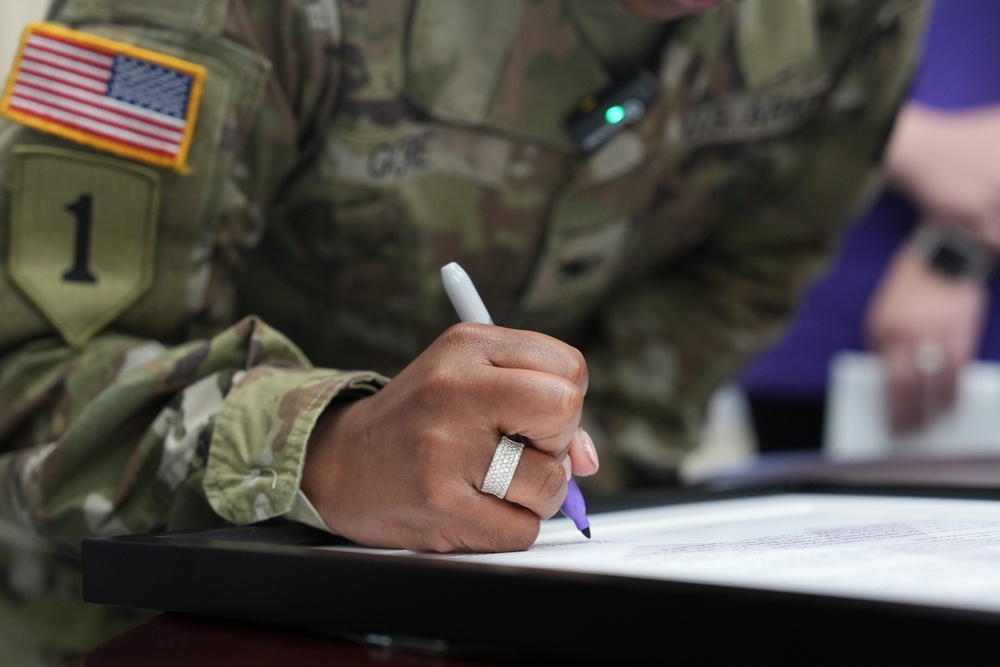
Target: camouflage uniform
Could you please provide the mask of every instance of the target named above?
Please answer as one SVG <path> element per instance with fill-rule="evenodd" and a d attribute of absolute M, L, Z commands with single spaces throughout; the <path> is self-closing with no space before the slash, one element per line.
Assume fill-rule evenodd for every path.
<path fill-rule="evenodd" d="M 671 479 L 681 452 L 694 440 L 708 393 L 774 332 L 805 278 L 816 269 L 837 229 L 874 186 L 876 161 L 911 72 L 926 6 L 918 0 L 745 0 L 665 26 L 646 25 L 609 1 L 470 0 L 61 0 L 49 17 L 64 25 L 194 62 L 208 70 L 186 169 L 156 168 L 12 123 L 0 125 L 0 423 L 2 628 L 27 627 L 52 654 L 76 652 L 123 625 L 105 609 L 80 609 L 77 543 L 81 536 L 253 522 L 277 516 L 315 520 L 298 489 L 306 441 L 314 421 L 333 397 L 371 394 L 456 318 L 440 285 L 438 267 L 455 259 L 468 270 L 500 325 L 544 330 L 582 348 L 592 373 L 586 418 L 603 460 L 592 489 Z M 579 101 L 644 61 L 654 64 L 662 96 L 643 118 L 590 155 L 575 148 L 562 124 Z M 87 267 L 103 280 L 70 287 L 59 282 L 74 253 L 73 221 L 84 193 L 94 212 Z"/>

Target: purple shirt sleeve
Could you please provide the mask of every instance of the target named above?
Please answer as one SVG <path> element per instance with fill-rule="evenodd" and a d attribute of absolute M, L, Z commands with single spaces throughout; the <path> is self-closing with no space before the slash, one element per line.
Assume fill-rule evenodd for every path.
<path fill-rule="evenodd" d="M 935 0 L 932 16 L 925 40 L 924 59 L 911 92 L 912 98 L 928 105 L 949 109 L 954 109 L 1000 102 L 1000 3 L 996 0 Z"/>

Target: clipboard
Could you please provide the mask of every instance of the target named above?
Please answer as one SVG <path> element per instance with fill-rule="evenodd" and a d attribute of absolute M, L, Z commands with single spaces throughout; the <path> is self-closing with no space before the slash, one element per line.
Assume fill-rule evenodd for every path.
<path fill-rule="evenodd" d="M 936 458 L 962 456 L 996 456 L 1000 450 L 1000 412 L 995 408 L 1000 402 L 1000 362 L 974 361 L 965 365 L 959 375 L 956 402 L 952 407 L 915 432 L 903 435 L 893 435 L 888 421 L 887 380 L 882 361 L 876 354 L 842 351 L 831 359 L 828 393 L 829 403 L 822 448 L 831 459 L 841 461 L 859 461 L 891 458 Z"/>
<path fill-rule="evenodd" d="M 580 544 L 583 561 L 569 565 L 549 556 L 560 549 L 575 550 L 572 524 L 563 518 L 546 521 L 537 546 L 525 554 L 445 556 L 367 549 L 301 525 L 275 524 L 200 532 L 85 539 L 82 546 L 84 598 L 90 602 L 295 628 L 379 645 L 446 655 L 483 656 L 525 664 L 664 664 L 671 661 L 721 663 L 761 656 L 784 661 L 927 660 L 931 655 L 967 663 L 994 659 L 1000 640 L 1000 499 L 999 489 L 849 486 L 844 484 L 796 483 L 754 489 L 690 490 L 618 498 L 590 516 L 595 539 L 613 543 L 615 522 L 664 518 L 675 523 L 642 553 L 632 550 L 633 564 L 598 568 L 587 563 L 586 550 L 596 544 Z M 949 516 L 976 527 L 965 535 L 966 547 L 937 558 L 938 588 L 945 587 L 943 598 L 856 591 L 865 572 L 844 568 L 841 585 L 810 586 L 804 569 L 805 586 L 788 586 L 741 576 L 748 567 L 768 573 L 767 562 L 752 558 L 754 525 L 765 526 L 769 514 L 790 516 L 788 507 L 860 508 L 872 515 L 853 528 L 908 524 L 924 530 Z M 698 568 L 734 542 L 748 553 L 724 576 L 690 576 Z M 688 569 L 652 575 L 642 570 L 642 558 L 658 559 L 658 547 L 671 558 L 687 559 Z M 948 577 L 968 583 L 971 576 L 981 596 L 950 595 Z M 851 538 L 835 520 L 828 532 L 846 545 Z M 907 549 L 930 549 L 935 540 L 914 539 Z M 980 585 L 969 563 L 992 575 Z M 908 588 L 919 590 L 936 583 L 917 579 Z M 755 547 L 768 550 L 766 538 Z"/>

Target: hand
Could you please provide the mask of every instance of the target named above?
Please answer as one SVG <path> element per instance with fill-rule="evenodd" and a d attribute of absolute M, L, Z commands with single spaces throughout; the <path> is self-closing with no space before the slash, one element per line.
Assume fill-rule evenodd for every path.
<path fill-rule="evenodd" d="M 897 252 L 868 308 L 866 327 L 870 344 L 882 357 L 886 369 L 890 427 L 894 433 L 900 434 L 916 430 L 953 405 L 957 391 L 958 374 L 973 355 L 980 339 L 987 299 L 986 288 L 979 280 L 949 278 L 928 267 L 925 260 L 908 245 L 903 245 Z"/>
<path fill-rule="evenodd" d="M 541 520 L 554 515 L 566 495 L 569 470 L 582 475 L 596 473 L 597 462 L 589 436 L 580 429 L 582 405 L 587 386 L 587 367 L 579 351 L 542 334 L 466 322 L 450 328 L 376 395 L 331 407 L 314 430 L 309 446 L 301 488 L 333 531 L 366 545 L 447 552 L 452 550 L 499 551 L 527 549 L 537 537 Z M 504 500 L 479 491 L 500 438 L 503 434 L 520 436 L 527 442 Z"/>
<path fill-rule="evenodd" d="M 1000 107 L 954 112 L 937 111 L 914 102 L 908 102 L 900 113 L 887 151 L 886 160 L 889 183 L 906 194 L 920 209 L 924 216 L 963 226 L 993 252 L 1000 254 L 1000 159 Z"/>

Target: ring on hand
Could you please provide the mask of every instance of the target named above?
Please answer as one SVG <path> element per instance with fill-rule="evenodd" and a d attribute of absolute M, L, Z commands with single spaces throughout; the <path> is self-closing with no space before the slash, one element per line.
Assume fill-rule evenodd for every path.
<path fill-rule="evenodd" d="M 918 343 L 913 352 L 913 362 L 915 367 L 919 373 L 925 376 L 932 376 L 937 374 L 944 368 L 946 360 L 945 352 L 943 346 L 938 342 L 926 340 Z"/>
<path fill-rule="evenodd" d="M 498 444 L 481 489 L 485 493 L 489 493 L 503 499 L 513 477 L 522 452 L 524 448 L 524 444 L 514 441 L 504 435 Z"/>

